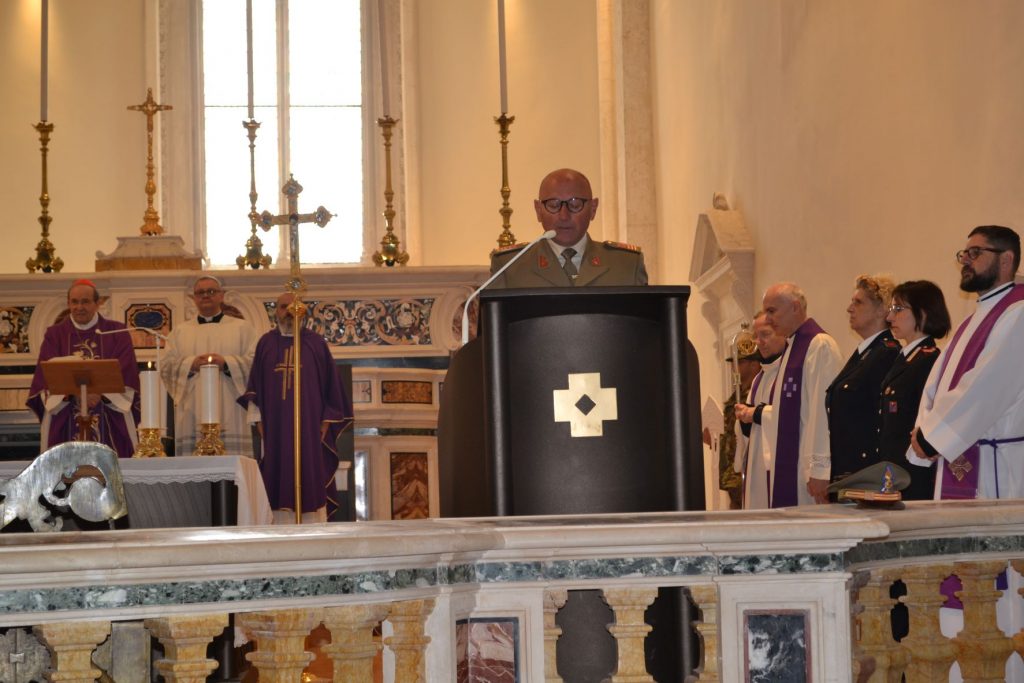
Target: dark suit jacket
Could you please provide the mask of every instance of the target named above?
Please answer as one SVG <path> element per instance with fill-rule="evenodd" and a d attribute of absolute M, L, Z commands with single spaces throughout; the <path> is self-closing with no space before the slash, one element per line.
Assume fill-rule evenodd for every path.
<path fill-rule="evenodd" d="M 831 454 L 831 477 L 833 481 L 882 460 L 879 454 L 879 438 L 880 420 L 878 412 L 878 399 L 884 377 L 900 352 L 900 346 L 888 329 L 875 338 L 862 355 L 854 353 L 827 390 L 825 399 L 829 425 Z"/>
<path fill-rule="evenodd" d="M 901 354 L 896 360 L 883 380 L 879 408 L 881 418 L 880 447 L 881 457 L 905 468 L 911 474 L 911 485 L 901 493 L 906 500 L 929 500 L 933 499 L 936 470 L 935 466 L 926 468 L 910 464 L 905 457 L 910 443 L 910 434 L 914 426 L 924 388 L 929 374 L 940 353 L 933 338 L 928 336 L 906 358 Z"/>
<path fill-rule="evenodd" d="M 585 249 L 578 276 L 574 282 L 564 273 L 558 259 L 547 240 L 542 240 L 532 247 L 504 273 L 491 284 L 488 289 L 585 286 L 645 286 L 648 281 L 642 253 L 637 249 L 611 242 L 598 242 L 590 238 Z M 521 250 L 513 247 L 493 252 L 491 258 L 491 273 L 495 272 Z"/>

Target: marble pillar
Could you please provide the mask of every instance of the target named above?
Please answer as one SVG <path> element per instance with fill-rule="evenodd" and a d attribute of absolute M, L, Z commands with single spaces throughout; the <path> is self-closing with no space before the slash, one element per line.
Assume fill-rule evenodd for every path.
<path fill-rule="evenodd" d="M 964 681 L 1003 681 L 1007 659 L 1014 649 L 1013 641 L 998 628 L 996 616 L 996 603 L 1003 592 L 994 588 L 995 577 L 1006 569 L 1006 561 L 997 560 L 984 562 L 958 562 L 954 564 L 954 573 L 961 578 L 963 586 L 956 594 L 964 606 L 964 627 L 952 640 Z"/>
<path fill-rule="evenodd" d="M 392 635 L 384 639 L 384 643 L 394 652 L 395 662 L 394 683 L 427 683 L 424 661 L 425 650 L 430 641 L 429 637 L 425 635 L 425 623 L 434 606 L 434 599 L 400 601 L 392 604 L 388 618 L 392 628 Z"/>
<path fill-rule="evenodd" d="M 208 645 L 228 626 L 228 614 L 223 613 L 200 615 L 178 615 L 144 620 L 145 627 L 164 645 L 164 657 L 155 662 L 155 667 L 167 683 L 205 683 L 206 679 L 218 666 L 217 662 L 206 657 Z"/>
<path fill-rule="evenodd" d="M 556 624 L 556 616 L 559 610 L 565 605 L 568 598 L 568 591 L 564 589 L 549 589 L 544 592 L 543 601 L 544 623 L 544 665 L 545 683 L 562 683 L 563 679 L 559 675 L 557 669 L 557 642 L 562 633 L 562 629 Z"/>
<path fill-rule="evenodd" d="M 264 612 L 242 613 L 236 617 L 237 624 L 248 631 L 256 644 L 256 651 L 246 654 L 246 659 L 258 669 L 260 683 L 293 683 L 300 680 L 304 670 L 314 658 L 313 654 L 305 650 L 305 641 L 310 632 L 323 620 L 323 609 L 297 609 Z"/>
<path fill-rule="evenodd" d="M 697 680 L 701 683 L 718 683 L 720 679 L 719 622 L 718 615 L 719 605 L 718 588 L 716 584 L 701 584 L 690 587 L 691 596 L 694 602 L 701 611 L 701 620 L 696 623 L 696 629 L 701 640 L 702 650 Z"/>
<path fill-rule="evenodd" d="M 38 625 L 33 627 L 33 632 L 50 650 L 53 661 L 54 671 L 46 676 L 51 683 L 92 683 L 99 679 L 102 672 L 93 666 L 91 656 L 94 648 L 105 640 L 110 633 L 111 627 L 109 620 L 94 622 L 66 622 Z"/>
<path fill-rule="evenodd" d="M 332 642 L 321 649 L 332 659 L 334 681 L 373 681 L 373 669 L 374 659 L 382 646 L 374 637 L 373 630 L 387 615 L 389 610 L 387 604 L 371 604 L 326 608 L 324 612 L 324 624 L 331 633 Z"/>
<path fill-rule="evenodd" d="M 653 683 L 654 679 L 647 673 L 644 649 L 644 639 L 653 628 L 645 622 L 644 613 L 657 596 L 657 587 L 636 587 L 632 588 L 609 588 L 603 590 L 603 598 L 615 614 L 615 622 L 607 627 L 616 641 L 618 654 L 616 670 L 608 680 L 614 683 Z"/>
<path fill-rule="evenodd" d="M 874 569 L 858 577 L 862 584 L 857 593 L 856 601 L 860 609 L 854 628 L 854 659 L 862 672 L 873 671 L 866 680 L 872 683 L 884 683 L 890 681 L 899 681 L 909 659 L 908 653 L 893 638 L 891 623 L 891 611 L 896 602 L 890 595 L 891 585 L 900 578 L 896 569 Z"/>

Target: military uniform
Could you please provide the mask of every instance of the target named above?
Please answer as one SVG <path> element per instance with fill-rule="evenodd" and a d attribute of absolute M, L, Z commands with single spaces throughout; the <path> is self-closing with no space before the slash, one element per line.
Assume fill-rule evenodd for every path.
<path fill-rule="evenodd" d="M 640 247 L 611 241 L 599 242 L 588 238 L 578 276 L 573 280 L 564 272 L 557 256 L 547 240 L 542 240 L 536 244 L 488 287 L 490 289 L 585 286 L 618 286 L 647 285 L 648 279 Z M 496 250 L 491 255 L 491 272 L 494 273 L 525 247 L 527 242 Z"/>
<path fill-rule="evenodd" d="M 826 391 L 825 400 L 828 418 L 831 459 L 831 481 L 835 481 L 881 460 L 879 449 L 880 420 L 877 403 L 884 377 L 900 354 L 900 346 L 887 328 L 877 335 L 862 353 L 856 350 Z"/>
<path fill-rule="evenodd" d="M 901 353 L 897 358 L 883 380 L 879 406 L 880 424 L 880 453 L 882 458 L 898 464 L 911 472 L 911 483 L 902 495 L 906 500 L 931 500 L 934 496 L 935 467 L 925 468 L 910 465 L 906 458 L 906 453 L 910 443 L 910 435 L 915 423 L 924 387 L 931 369 L 939 355 L 934 339 L 928 335 L 906 357 Z"/>

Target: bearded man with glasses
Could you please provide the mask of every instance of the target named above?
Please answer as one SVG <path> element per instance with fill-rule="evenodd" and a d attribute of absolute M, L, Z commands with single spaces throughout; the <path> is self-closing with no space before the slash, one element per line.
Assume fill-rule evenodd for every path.
<path fill-rule="evenodd" d="M 544 231 L 552 230 L 556 233 L 553 238 L 542 240 L 532 247 L 495 281 L 488 288 L 502 288 L 647 285 L 648 279 L 640 247 L 611 241 L 596 242 L 588 236 L 589 225 L 597 213 L 599 200 L 593 197 L 589 180 L 581 173 L 571 169 L 559 169 L 548 174 L 541 183 L 538 196 L 534 203 L 537 218 Z M 495 273 L 529 243 L 521 243 L 496 250 L 491 254 L 491 272 Z"/>

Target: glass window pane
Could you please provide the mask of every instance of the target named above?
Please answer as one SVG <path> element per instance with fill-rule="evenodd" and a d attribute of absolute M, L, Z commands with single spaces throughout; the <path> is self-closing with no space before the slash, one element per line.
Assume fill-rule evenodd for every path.
<path fill-rule="evenodd" d="M 293 106 L 318 105 L 359 105 L 361 101 L 361 36 L 359 0 L 294 0 L 289 4 L 290 86 L 290 101 Z"/>
<path fill-rule="evenodd" d="M 306 263 L 354 263 L 360 260 L 362 253 L 363 205 L 361 111 L 360 107 L 336 107 L 296 108 L 291 109 L 291 171 L 304 188 L 300 198 L 299 212 L 309 213 L 321 204 L 337 215 L 323 230 L 314 225 L 303 226 L 300 231 L 302 261 Z"/>
<path fill-rule="evenodd" d="M 246 35 L 245 0 L 203 2 L 204 104 L 208 106 L 245 104 L 247 100 Z"/>

